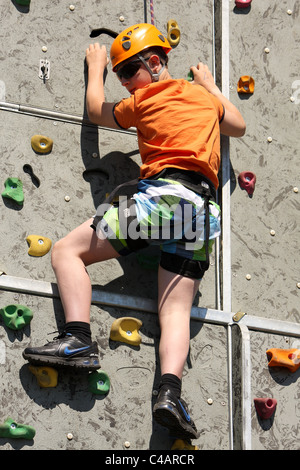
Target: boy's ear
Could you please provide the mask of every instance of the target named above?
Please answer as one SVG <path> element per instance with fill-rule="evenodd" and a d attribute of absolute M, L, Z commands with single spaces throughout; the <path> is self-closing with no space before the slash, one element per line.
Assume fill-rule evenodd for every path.
<path fill-rule="evenodd" d="M 151 55 L 151 56 L 149 61 L 152 67 L 157 66 L 160 64 L 160 59 L 158 55 L 155 54 Z"/>

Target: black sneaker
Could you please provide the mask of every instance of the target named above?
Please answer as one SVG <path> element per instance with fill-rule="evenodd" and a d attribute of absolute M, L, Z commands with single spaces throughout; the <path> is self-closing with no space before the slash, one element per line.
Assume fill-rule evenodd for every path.
<path fill-rule="evenodd" d="M 96 370 L 100 368 L 100 365 L 98 355 L 98 347 L 96 342 L 94 342 L 90 345 L 88 345 L 69 333 L 64 332 L 43 347 L 28 347 L 23 352 L 23 357 L 31 363 L 37 365 L 47 365 L 59 367 L 64 366 L 87 370 Z"/>
<path fill-rule="evenodd" d="M 189 414 L 186 403 L 181 399 L 179 399 L 173 394 L 171 390 L 166 390 L 162 389 L 159 393 L 157 401 L 153 409 L 153 416 L 156 421 L 163 426 L 168 428 L 172 437 L 183 439 L 194 439 L 199 437 L 199 434 L 194 423 Z"/>

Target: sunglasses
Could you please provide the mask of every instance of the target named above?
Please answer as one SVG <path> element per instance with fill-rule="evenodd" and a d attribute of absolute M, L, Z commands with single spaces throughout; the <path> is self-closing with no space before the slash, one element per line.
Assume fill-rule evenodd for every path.
<path fill-rule="evenodd" d="M 132 78 L 138 71 L 141 67 L 144 62 L 145 61 L 149 60 L 150 57 L 146 59 L 142 58 L 135 60 L 132 61 L 126 64 L 122 67 L 116 72 L 117 75 L 120 80 L 123 78 L 127 80 L 128 79 Z"/>

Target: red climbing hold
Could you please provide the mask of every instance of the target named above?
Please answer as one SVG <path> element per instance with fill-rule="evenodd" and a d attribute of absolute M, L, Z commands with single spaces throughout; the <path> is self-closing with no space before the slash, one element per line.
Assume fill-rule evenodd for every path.
<path fill-rule="evenodd" d="M 235 0 L 236 7 L 239 8 L 246 8 L 251 5 L 252 0 Z"/>
<path fill-rule="evenodd" d="M 249 196 L 252 196 L 255 188 L 256 178 L 255 174 L 251 172 L 247 171 L 244 171 L 239 174 L 238 178 L 239 184 L 241 188 L 246 190 Z"/>
<path fill-rule="evenodd" d="M 276 408 L 277 403 L 276 399 L 270 398 L 254 398 L 254 402 L 257 413 L 262 419 L 267 419 L 271 417 L 274 413 Z"/>

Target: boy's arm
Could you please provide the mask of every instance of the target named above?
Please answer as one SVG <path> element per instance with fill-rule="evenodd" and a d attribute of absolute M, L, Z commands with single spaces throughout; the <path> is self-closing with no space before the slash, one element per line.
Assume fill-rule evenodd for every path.
<path fill-rule="evenodd" d="M 212 75 L 207 66 L 202 63 L 198 63 L 197 67 L 191 67 L 194 77 L 194 84 L 202 85 L 205 89 L 218 98 L 223 105 L 225 109 L 225 114 L 223 119 L 220 125 L 220 132 L 224 135 L 235 137 L 240 137 L 245 134 L 246 126 L 245 122 L 242 116 L 236 107 L 224 96 L 216 85 Z"/>
<path fill-rule="evenodd" d="M 119 127 L 116 122 L 113 115 L 113 108 L 115 103 L 105 103 L 104 86 L 104 80 L 103 78 L 105 69 L 109 61 L 107 55 L 105 46 L 101 46 L 97 43 L 95 44 L 91 44 L 86 51 L 86 60 L 88 68 L 88 81 L 86 95 L 86 104 L 88 116 L 91 122 L 100 126 L 119 129 Z"/>

